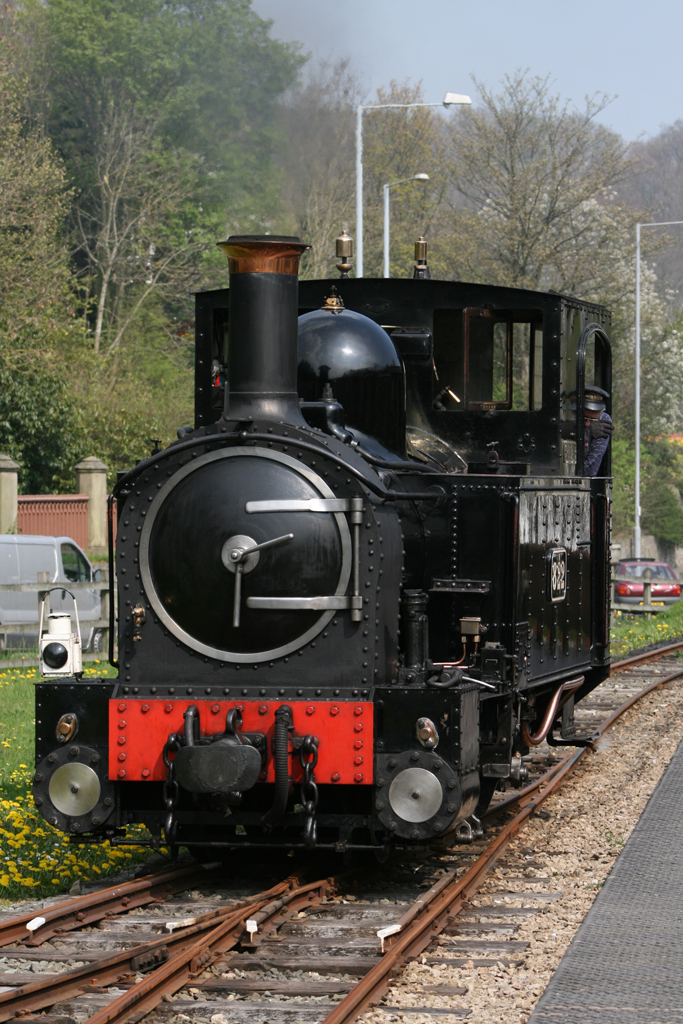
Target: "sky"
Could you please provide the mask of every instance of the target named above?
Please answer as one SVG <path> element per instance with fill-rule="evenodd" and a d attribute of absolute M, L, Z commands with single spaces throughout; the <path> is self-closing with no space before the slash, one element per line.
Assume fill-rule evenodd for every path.
<path fill-rule="evenodd" d="M 585 96 L 604 92 L 615 99 L 598 118 L 630 141 L 651 136 L 683 116 L 683 2 L 677 0 L 549 0 L 351 0 L 251 0 L 257 14 L 274 20 L 272 35 L 283 40 L 297 41 L 316 58 L 349 57 L 367 88 L 367 99 L 371 101 L 376 89 L 392 79 L 422 81 L 427 101 L 440 101 L 447 91 L 477 95 L 472 76 L 493 90 L 506 73 L 528 68 L 534 75 L 549 76 L 556 92 L 581 106 Z"/>

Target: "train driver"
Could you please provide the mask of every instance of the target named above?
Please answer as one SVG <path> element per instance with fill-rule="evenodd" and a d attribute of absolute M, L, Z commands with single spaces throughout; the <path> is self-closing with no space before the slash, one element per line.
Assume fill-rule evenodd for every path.
<path fill-rule="evenodd" d="M 611 418 L 606 410 L 606 402 L 610 397 L 608 392 L 594 385 L 585 387 L 584 398 L 584 475 L 590 477 L 598 475 L 599 470 L 613 431 L 613 424 Z M 572 391 L 568 396 L 571 410 L 576 412 L 576 391 Z"/>

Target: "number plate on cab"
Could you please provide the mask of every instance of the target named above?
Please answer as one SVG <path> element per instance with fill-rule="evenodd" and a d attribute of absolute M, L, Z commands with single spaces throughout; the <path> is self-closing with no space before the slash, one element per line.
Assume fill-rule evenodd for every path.
<path fill-rule="evenodd" d="M 566 550 L 563 548 L 553 548 L 548 551 L 546 556 L 547 560 L 547 599 L 552 602 L 556 602 L 563 601 L 566 596 L 566 571 L 567 565 Z"/>

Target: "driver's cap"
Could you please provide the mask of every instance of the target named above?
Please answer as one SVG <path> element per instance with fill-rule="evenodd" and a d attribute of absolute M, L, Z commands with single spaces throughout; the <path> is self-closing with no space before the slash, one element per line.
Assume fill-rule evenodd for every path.
<path fill-rule="evenodd" d="M 592 385 L 586 387 L 584 393 L 584 409 L 602 412 L 606 410 L 606 403 L 610 396 L 608 392 L 597 386 Z M 576 408 L 577 391 L 573 390 L 568 395 L 571 410 L 575 412 Z"/>

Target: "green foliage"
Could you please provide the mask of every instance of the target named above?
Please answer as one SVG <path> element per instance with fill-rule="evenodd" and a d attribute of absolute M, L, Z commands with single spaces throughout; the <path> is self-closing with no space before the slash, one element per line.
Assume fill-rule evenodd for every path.
<path fill-rule="evenodd" d="M 611 441 L 612 476 L 614 480 L 612 498 L 613 533 L 618 534 L 629 533 L 634 527 L 635 479 L 635 451 L 629 440 L 616 434 Z"/>
<path fill-rule="evenodd" d="M 276 135 L 274 120 L 279 97 L 295 80 L 302 62 L 296 47 L 271 38 L 270 23 L 260 19 L 245 0 L 28 0 L 0 8 L 0 447 L 20 463 L 20 490 L 38 492 L 73 489 L 73 464 L 85 455 L 98 455 L 113 475 L 150 452 L 149 438 L 175 439 L 176 427 L 193 422 L 192 289 L 226 281 L 224 256 L 215 250 L 215 241 L 229 231 L 266 229 L 280 208 L 273 157 Z"/>
<path fill-rule="evenodd" d="M 258 17 L 249 4 L 239 0 L 50 0 L 30 0 L 28 11 L 29 33 L 45 41 L 34 62 L 35 74 L 49 76 L 50 94 L 43 111 L 48 130 L 80 189 L 94 186 L 96 151 L 112 108 L 145 119 L 152 135 L 174 149 L 200 155 L 205 194 L 218 204 L 228 220 L 248 211 L 262 212 L 265 199 L 272 198 L 272 125 L 277 98 L 294 80 L 303 61 L 294 47 L 271 38 L 269 24 Z"/>
<path fill-rule="evenodd" d="M 69 208 L 71 197 L 66 187 L 64 170 L 50 143 L 34 130 L 27 131 L 12 96 L 0 93 L 0 342 L 4 358 L 11 358 L 10 347 L 40 345 L 46 332 L 52 333 L 68 319 L 70 298 L 68 287 L 69 263 L 63 232 L 63 224 Z"/>
<path fill-rule="evenodd" d="M 28 0 L 24 18 L 25 31 L 32 44 L 28 58 L 33 84 L 35 114 L 63 158 L 76 195 L 70 223 L 80 285 L 80 300 L 92 331 L 95 351 L 111 354 L 129 332 L 140 330 L 139 317 L 147 304 L 159 298 L 188 315 L 188 290 L 215 279 L 216 262 L 206 256 L 219 236 L 251 220 L 264 224 L 278 210 L 276 180 L 272 160 L 274 112 L 279 95 L 295 80 L 301 61 L 294 48 L 271 38 L 268 25 L 243 0 Z"/>
<path fill-rule="evenodd" d="M 642 513 L 641 524 L 643 532 L 654 535 L 658 540 L 675 546 L 683 543 L 683 510 L 680 494 L 683 489 L 683 454 L 678 446 L 661 438 L 644 440 L 641 446 L 641 501 Z M 631 439 L 615 434 L 612 441 L 613 506 L 613 531 L 615 535 L 631 533 L 634 525 L 635 486 L 635 453 Z"/>
<path fill-rule="evenodd" d="M 365 275 L 381 277 L 383 257 L 383 185 L 402 181 L 390 190 L 390 268 L 393 276 L 412 276 L 414 243 L 420 235 L 429 235 L 445 193 L 444 172 L 447 166 L 442 119 L 431 107 L 419 107 L 382 110 L 365 114 L 364 139 L 364 249 Z M 377 104 L 408 104 L 425 102 L 422 87 L 392 81 L 388 90 L 378 89 Z M 427 173 L 430 177 L 428 182 L 413 180 L 415 173 Z M 448 270 L 442 277 L 452 277 Z"/>
<path fill-rule="evenodd" d="M 683 544 L 683 510 L 679 493 L 676 487 L 677 452 L 673 445 L 664 440 L 649 440 L 643 445 L 642 458 L 642 471 L 643 479 L 641 503 L 643 511 L 642 522 L 644 532 L 653 534 L 660 539 L 674 545 Z"/>
<path fill-rule="evenodd" d="M 46 370 L 38 364 L 33 372 L 0 370 L 0 451 L 15 459 L 20 466 L 19 485 L 21 493 L 53 493 L 73 490 L 74 465 L 87 454 L 88 443 L 81 430 L 81 418 L 74 396 L 70 392 L 68 375 L 53 369 Z"/>
<path fill-rule="evenodd" d="M 683 511 L 681 507 L 680 498 L 666 481 L 660 477 L 656 477 L 648 482 L 643 501 L 643 512 L 642 523 L 644 532 L 653 534 L 657 537 L 672 544 L 677 545 L 683 544 Z"/>
<path fill-rule="evenodd" d="M 640 649 L 654 643 L 679 639 L 683 636 L 683 601 L 679 601 L 671 606 L 653 614 L 650 619 L 646 619 L 644 614 L 616 613 L 615 622 L 610 631 L 610 650 L 613 658 L 625 657 L 632 651 Z"/>
<path fill-rule="evenodd" d="M 71 338 L 71 296 L 69 288 L 69 254 L 62 227 L 72 198 L 65 185 L 64 170 L 49 141 L 36 130 L 28 130 L 20 117 L 15 89 L 5 89 L 0 96 L 0 450 L 14 458 L 21 467 L 19 481 L 22 492 L 41 493 L 73 487 L 73 465 L 84 454 L 79 411 L 69 388 L 70 373 L 61 361 L 57 350 Z M 6 50 L 0 54 L 0 65 L 5 65 Z"/>

